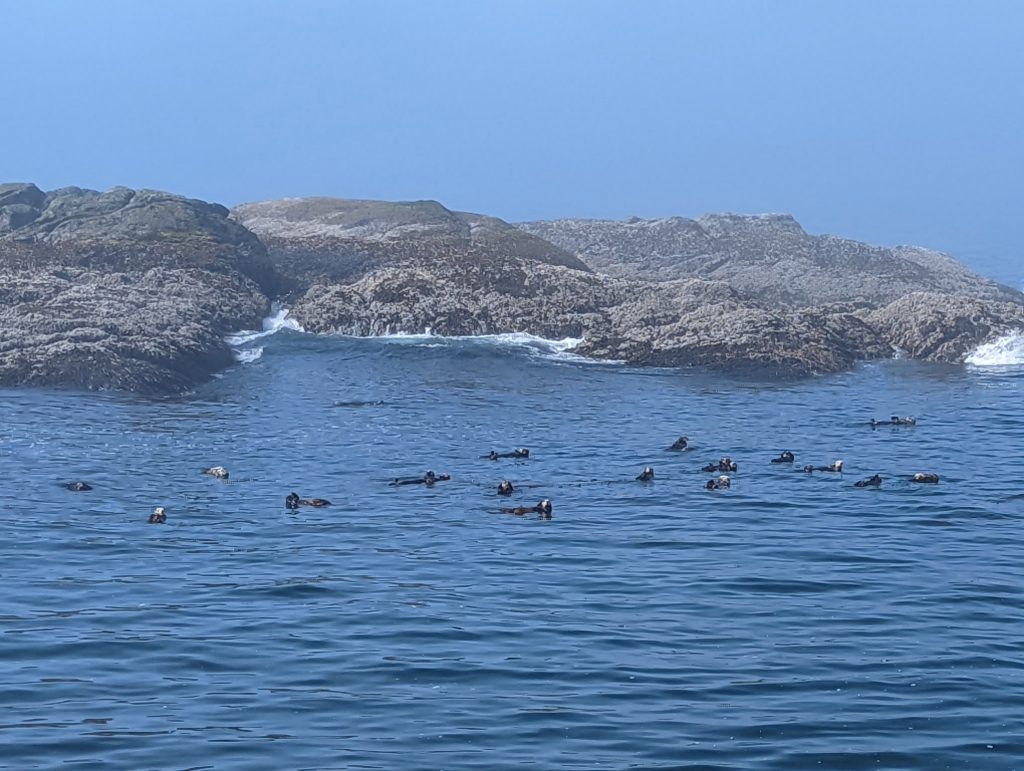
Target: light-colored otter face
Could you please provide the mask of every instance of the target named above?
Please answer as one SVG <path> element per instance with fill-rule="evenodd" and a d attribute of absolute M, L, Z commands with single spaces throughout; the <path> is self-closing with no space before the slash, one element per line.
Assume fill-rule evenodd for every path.
<path fill-rule="evenodd" d="M 922 473 L 918 472 L 914 474 L 913 480 L 919 482 L 924 480 L 926 476 Z"/>
<path fill-rule="evenodd" d="M 718 480 L 719 484 L 723 486 L 730 486 L 730 480 L 729 476 L 725 475 L 721 475 Z"/>
<path fill-rule="evenodd" d="M 836 470 L 841 472 L 844 464 L 844 460 L 836 460 L 833 465 Z"/>
<path fill-rule="evenodd" d="M 552 509 L 552 505 L 550 499 L 545 499 L 540 502 L 540 507 L 542 511 L 548 512 Z"/>

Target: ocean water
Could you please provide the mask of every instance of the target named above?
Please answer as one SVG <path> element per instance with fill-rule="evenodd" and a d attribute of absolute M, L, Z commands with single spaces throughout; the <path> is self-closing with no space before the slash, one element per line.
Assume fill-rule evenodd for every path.
<path fill-rule="evenodd" d="M 695 371 L 649 370 L 580 361 L 559 345 L 524 337 L 451 341 L 426 335 L 377 340 L 313 337 L 287 327 L 283 314 L 260 337 L 238 336 L 240 364 L 193 394 L 155 401 L 117 394 L 0 390 L 0 769 L 211 769 L 1012 769 L 1024 767 L 1024 487 L 1020 479 L 1024 366 L 1000 359 L 1001 366 L 942 367 L 895 361 L 795 383 L 738 381 Z M 553 519 L 504 515 L 494 487 L 505 477 L 518 487 L 513 506 L 553 501 Z M 729 491 L 706 492 L 700 466 L 726 454 L 740 465 Z M 797 466 L 845 460 L 846 474 L 804 474 L 768 462 L 784 448 L 796 452 Z M 432 488 L 387 486 L 388 480 L 430 469 L 453 478 Z M 283 497 L 291 491 L 332 500 L 331 508 L 286 511 Z M 917 427 L 870 429 L 866 421 L 895 414 L 918 416 Z M 485 461 L 480 454 L 529 446 L 529 461 Z M 906 480 L 917 470 L 941 474 L 939 486 L 915 486 Z M 227 483 L 199 474 L 216 463 L 232 472 Z M 683 433 L 696 449 L 676 454 L 664 449 Z M 853 482 L 878 472 L 882 489 L 856 489 Z M 145 524 L 156 505 L 167 507 L 167 525 Z M 92 492 L 68 493 L 61 482 L 90 481 Z M 650 485 L 633 480 L 648 463 L 658 476 Z"/>

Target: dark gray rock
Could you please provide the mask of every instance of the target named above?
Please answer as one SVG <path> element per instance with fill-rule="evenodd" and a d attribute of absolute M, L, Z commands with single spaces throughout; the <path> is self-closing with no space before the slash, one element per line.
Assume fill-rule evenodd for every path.
<path fill-rule="evenodd" d="M 882 248 L 842 238 L 808 235 L 791 216 L 714 214 L 694 220 L 677 217 L 647 220 L 633 218 L 623 221 L 569 219 L 522 223 L 518 227 L 567 249 L 595 269 L 609 275 L 655 281 L 695 277 L 726 282 L 746 296 L 771 304 L 796 308 L 840 302 L 867 302 L 876 308 L 915 291 L 941 292 L 1008 302 L 1024 302 L 1024 294 L 972 272 L 945 254 L 915 247 Z"/>
<path fill-rule="evenodd" d="M 281 291 L 300 294 L 319 281 L 351 281 L 379 268 L 424 266 L 436 263 L 455 266 L 512 259 L 589 270 L 585 264 L 566 251 L 494 217 L 451 211 L 435 201 L 392 202 L 323 198 L 298 198 L 245 204 L 232 209 L 232 217 L 261 238 L 277 271 L 288 281 Z"/>
<path fill-rule="evenodd" d="M 914 359 L 955 363 L 962 362 L 967 355 L 978 346 L 1014 331 L 1024 329 L 1024 306 L 1014 303 L 999 303 L 971 297 L 921 292 L 909 294 L 879 309 L 861 314 L 865 321 L 875 328 L 902 354 Z"/>
<path fill-rule="evenodd" d="M 232 362 L 232 354 L 222 337 L 231 330 L 257 325 L 269 306 L 267 294 L 276 281 L 258 238 L 227 217 L 225 207 L 163 193 L 118 188 L 102 193 L 72 187 L 44 194 L 32 185 L 4 185 L 0 193 L 0 385 L 37 385 L 121 389 L 149 393 L 167 393 L 191 387 Z"/>

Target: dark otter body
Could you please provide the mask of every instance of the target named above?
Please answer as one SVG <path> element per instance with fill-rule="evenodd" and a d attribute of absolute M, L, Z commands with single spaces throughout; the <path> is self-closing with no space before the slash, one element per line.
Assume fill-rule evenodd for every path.
<path fill-rule="evenodd" d="M 654 471 L 652 467 L 645 467 L 641 474 L 636 477 L 637 481 L 646 482 L 652 481 L 655 477 Z"/>
<path fill-rule="evenodd" d="M 793 453 L 787 450 L 782 452 L 778 458 L 771 459 L 771 463 L 776 464 L 780 464 L 791 463 L 795 462 L 795 457 Z"/>
<path fill-rule="evenodd" d="M 93 489 L 90 485 L 83 481 L 74 481 L 64 484 L 64 486 L 67 490 L 76 492 L 83 491 L 89 491 Z"/>
<path fill-rule="evenodd" d="M 437 475 L 433 471 L 428 471 L 423 477 L 411 478 L 396 478 L 388 485 L 393 486 L 402 486 L 418 484 L 423 484 L 429 487 L 433 486 L 438 481 L 449 481 L 451 476 L 447 474 Z"/>
<path fill-rule="evenodd" d="M 518 459 L 529 459 L 529 449 L 525 448 L 519 448 L 510 452 L 502 453 L 498 453 L 492 450 L 488 455 L 480 456 L 481 459 L 494 460 L 507 458 Z"/>
<path fill-rule="evenodd" d="M 857 481 L 854 486 L 859 488 L 874 487 L 881 487 L 882 479 L 877 473 L 870 478 Z"/>
<path fill-rule="evenodd" d="M 501 512 L 521 516 L 533 513 L 539 513 L 543 519 L 550 519 L 552 515 L 552 505 L 550 500 L 546 499 L 532 507 L 501 508 Z"/>
<path fill-rule="evenodd" d="M 841 461 L 836 461 L 830 466 L 817 466 L 805 465 L 802 470 L 803 471 L 809 473 L 816 471 L 823 472 L 842 473 L 844 463 Z"/>
<path fill-rule="evenodd" d="M 514 490 L 512 483 L 508 480 L 502 480 L 497 489 L 497 494 L 504 496 L 509 496 L 513 494 Z"/>
<path fill-rule="evenodd" d="M 298 496 L 298 494 L 293 492 L 286 497 L 286 508 L 291 509 L 296 509 L 301 506 L 320 507 L 324 507 L 332 505 L 330 501 L 321 498 L 303 499 Z"/>
<path fill-rule="evenodd" d="M 683 436 L 678 439 L 670 446 L 669 451 L 683 451 L 688 450 L 688 437 Z"/>
<path fill-rule="evenodd" d="M 916 483 L 929 484 L 937 484 L 939 481 L 939 477 L 937 474 L 929 473 L 915 473 L 911 481 Z"/>
<path fill-rule="evenodd" d="M 702 471 L 710 473 L 717 472 L 736 472 L 738 468 L 737 464 L 728 457 L 724 457 L 716 463 L 710 463 L 703 467 Z"/>
<path fill-rule="evenodd" d="M 869 425 L 873 428 L 883 426 L 916 426 L 916 418 L 912 417 L 901 417 L 894 415 L 887 421 L 877 421 L 873 419 L 869 420 Z"/>

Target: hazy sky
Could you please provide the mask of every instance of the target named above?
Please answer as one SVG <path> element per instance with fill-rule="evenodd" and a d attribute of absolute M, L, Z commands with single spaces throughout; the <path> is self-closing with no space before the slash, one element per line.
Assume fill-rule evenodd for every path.
<path fill-rule="evenodd" d="M 154 187 L 226 203 L 299 195 L 439 200 L 450 207 L 494 214 L 507 219 L 697 215 L 707 211 L 790 211 L 809 229 L 884 243 L 916 243 L 990 261 L 1013 274 L 1024 255 L 1021 219 L 1024 163 L 1024 2 L 791 0 L 730 2 L 556 0 L 359 2 L 228 0 L 107 1 L 0 0 L 0 40 L 5 60 L 0 111 L 3 141 L 0 180 L 34 181 L 46 189 L 65 185 Z"/>

